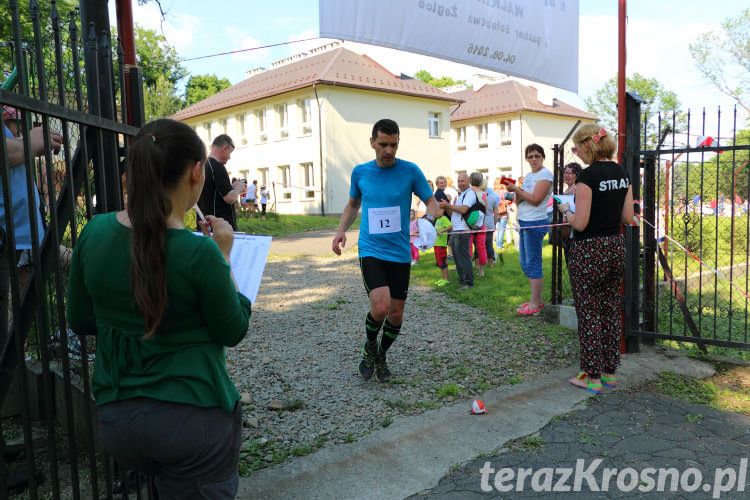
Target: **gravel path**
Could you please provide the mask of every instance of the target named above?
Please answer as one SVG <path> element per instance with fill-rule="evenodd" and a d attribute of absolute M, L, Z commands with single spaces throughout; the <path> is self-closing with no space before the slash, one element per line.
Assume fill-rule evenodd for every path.
<path fill-rule="evenodd" d="M 240 466 L 244 473 L 311 452 L 320 447 L 350 441 L 390 423 L 400 416 L 418 414 L 462 398 L 469 401 L 491 387 L 517 382 L 536 373 L 572 363 L 578 353 L 577 336 L 564 328 L 553 334 L 541 334 L 532 326 L 543 321 L 537 317 L 516 324 L 488 318 L 485 311 L 453 302 L 448 296 L 425 287 L 411 286 L 401 336 L 389 351 L 388 361 L 394 380 L 385 384 L 361 379 L 357 372 L 368 302 L 361 280 L 355 252 L 339 257 L 271 257 L 267 263 L 258 301 L 254 304 L 248 337 L 237 347 L 228 351 L 228 369 L 245 400 L 245 445 L 241 456 L 247 467 Z"/>

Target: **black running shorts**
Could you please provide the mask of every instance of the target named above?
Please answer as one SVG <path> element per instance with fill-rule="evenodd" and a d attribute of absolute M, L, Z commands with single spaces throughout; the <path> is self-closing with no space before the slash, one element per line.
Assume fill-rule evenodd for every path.
<path fill-rule="evenodd" d="M 407 296 L 410 274 L 410 262 L 400 263 L 382 260 L 372 257 L 363 257 L 359 259 L 362 276 L 365 288 L 368 294 L 373 289 L 385 286 L 389 287 L 391 298 L 399 300 L 405 300 Z"/>

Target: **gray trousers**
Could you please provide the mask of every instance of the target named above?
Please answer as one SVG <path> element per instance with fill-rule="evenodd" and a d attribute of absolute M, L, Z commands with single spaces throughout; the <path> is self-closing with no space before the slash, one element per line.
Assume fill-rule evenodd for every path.
<path fill-rule="evenodd" d="M 141 397 L 106 404 L 99 407 L 99 428 L 103 448 L 112 458 L 125 467 L 145 472 L 154 473 L 160 500 L 169 499 L 231 499 L 236 497 L 239 481 L 237 467 L 242 439 L 242 411 L 239 401 L 232 412 L 226 412 L 219 408 L 204 408 L 192 405 L 167 402 Z"/>
<path fill-rule="evenodd" d="M 474 275 L 470 245 L 470 234 L 451 234 L 451 244 L 453 251 L 454 260 L 460 284 L 473 286 L 474 282 Z"/>

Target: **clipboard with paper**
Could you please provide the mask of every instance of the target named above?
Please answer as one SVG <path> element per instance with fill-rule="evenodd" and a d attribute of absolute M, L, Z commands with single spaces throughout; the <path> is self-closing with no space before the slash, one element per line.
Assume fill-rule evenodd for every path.
<path fill-rule="evenodd" d="M 570 208 L 571 212 L 575 213 L 575 195 L 569 195 L 560 194 L 556 195 L 553 195 L 553 197 L 559 204 L 563 204 L 568 203 Z"/>
<path fill-rule="evenodd" d="M 251 303 L 255 304 L 269 251 L 272 237 L 263 235 L 254 235 L 235 232 L 234 241 L 230 255 L 231 266 L 239 291 L 249 299 Z"/>
<path fill-rule="evenodd" d="M 255 304 L 270 248 L 272 236 L 257 235 L 235 232 L 233 245 L 230 254 L 231 269 L 239 291 L 249 299 L 251 304 Z M 199 236 L 206 236 L 199 232 L 193 232 Z"/>

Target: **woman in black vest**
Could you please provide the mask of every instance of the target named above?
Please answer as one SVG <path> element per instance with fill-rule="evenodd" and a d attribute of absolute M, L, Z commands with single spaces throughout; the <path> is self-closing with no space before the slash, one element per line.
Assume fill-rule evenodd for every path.
<path fill-rule="evenodd" d="M 616 143 L 607 131 L 595 124 L 587 124 L 578 129 L 573 138 L 573 153 L 589 166 L 580 173 L 576 181 L 575 200 L 575 214 L 566 203 L 558 207 L 575 231 L 569 254 L 569 271 L 575 302 L 580 340 L 580 373 L 568 381 L 575 386 L 599 394 L 603 386 L 616 387 L 615 371 L 620 362 L 619 347 L 623 331 L 621 322 L 622 312 L 619 293 L 624 276 L 625 262 L 625 244 L 620 229 L 622 223 L 631 223 L 633 218 L 633 199 L 629 176 L 622 166 L 611 160 L 616 150 Z"/>

